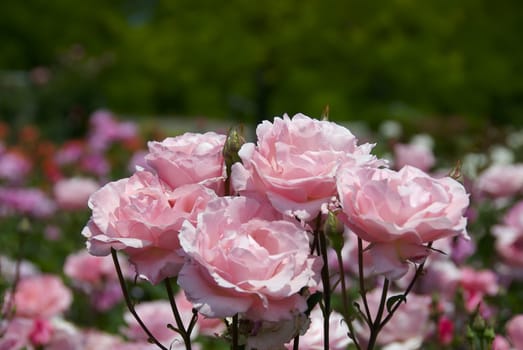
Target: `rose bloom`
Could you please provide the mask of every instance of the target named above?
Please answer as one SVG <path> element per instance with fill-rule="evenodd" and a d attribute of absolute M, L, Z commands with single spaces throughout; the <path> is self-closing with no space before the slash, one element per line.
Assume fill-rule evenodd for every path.
<path fill-rule="evenodd" d="M 50 318 L 59 314 L 68 309 L 72 301 L 72 294 L 59 277 L 52 275 L 38 275 L 21 279 L 18 283 L 14 295 L 15 315 L 19 317 L 36 318 Z M 10 298 L 9 293 L 5 298 Z"/>
<path fill-rule="evenodd" d="M 203 134 L 187 133 L 177 137 L 171 137 L 167 138 L 161 142 L 152 141 L 148 143 L 149 153 L 145 158 L 147 163 L 158 175 L 161 179 L 173 188 L 188 184 L 201 183 L 219 193 L 223 193 L 223 189 L 225 170 L 225 164 L 222 152 L 226 138 L 226 136 L 212 132 L 208 132 Z"/>
<path fill-rule="evenodd" d="M 416 143 L 410 144 L 396 144 L 394 147 L 394 153 L 395 159 L 394 164 L 396 169 L 400 169 L 406 165 L 410 165 L 419 168 L 420 170 L 427 171 L 431 169 L 434 165 L 436 161 L 431 149 L 425 145 Z"/>
<path fill-rule="evenodd" d="M 100 188 L 100 186 L 95 180 L 88 178 L 74 177 L 72 178 L 59 180 L 54 186 L 54 195 L 56 203 L 61 209 L 72 210 L 76 210 L 87 209 L 87 205 L 90 195 Z"/>
<path fill-rule="evenodd" d="M 513 267 L 523 267 L 523 201 L 519 201 L 510 209 L 504 217 L 502 223 L 493 227 L 491 231 L 494 236 L 496 237 L 495 246 L 497 252 L 507 264 Z"/>
<path fill-rule="evenodd" d="M 195 221 L 197 213 L 204 207 L 208 200 L 215 197 L 215 193 L 201 185 L 188 185 L 180 187 L 172 191 L 160 181 L 156 175 L 146 171 L 137 171 L 133 176 L 109 183 L 93 194 L 89 201 L 89 206 L 92 210 L 92 217 L 81 233 L 88 239 L 88 249 L 91 254 L 98 256 L 110 255 L 111 248 L 125 251 L 136 268 L 138 274 L 155 284 L 167 277 L 176 276 L 183 263 L 183 257 L 179 255 L 179 244 L 178 233 L 184 220 Z"/>
<path fill-rule="evenodd" d="M 378 336 L 377 340 L 377 344 L 383 346 L 384 349 L 419 349 L 424 339 L 430 332 L 429 320 L 432 300 L 431 296 L 410 293 L 407 298 L 407 302 L 402 302 L 394 314 L 392 319 L 383 327 Z M 373 318 L 376 316 L 381 297 L 382 292 L 381 288 L 377 288 L 366 294 L 370 311 Z M 362 341 L 369 338 L 369 330 L 365 324 L 362 330 L 356 333 L 363 337 Z M 363 301 L 359 301 L 359 305 L 363 305 Z M 354 325 L 359 329 L 362 325 Z"/>
<path fill-rule="evenodd" d="M 477 179 L 475 185 L 477 191 L 481 194 L 496 198 L 503 197 L 508 197 L 520 193 L 523 189 L 523 164 L 494 164 L 481 173 Z"/>
<path fill-rule="evenodd" d="M 295 311 L 304 311 L 306 307 L 306 299 L 298 293 L 304 287 L 317 287 L 321 263 L 319 258 L 310 255 L 309 239 L 306 231 L 295 222 L 280 220 L 270 205 L 245 197 L 222 197 L 208 203 L 207 208 L 199 216 L 196 224 L 185 222 L 180 233 L 180 243 L 186 255 L 187 261 L 180 271 L 178 282 L 186 294 L 187 298 L 203 316 L 222 318 L 242 314 L 245 319 L 256 320 L 277 321 L 290 318 Z"/>
<path fill-rule="evenodd" d="M 449 177 L 435 179 L 415 167 L 406 166 L 397 172 L 389 169 L 365 168 L 356 169 L 344 168 L 338 173 L 338 190 L 346 224 L 362 239 L 371 243 L 370 253 L 377 273 L 383 274 L 389 279 L 398 279 L 408 271 L 408 261 L 421 262 L 430 252 L 423 244 L 447 237 L 459 235 L 467 236 L 466 229 L 467 220 L 463 215 L 469 203 L 469 199 L 462 184 Z"/>
<path fill-rule="evenodd" d="M 323 314 L 319 307 L 315 307 L 310 314 L 311 323 L 306 333 L 299 338 L 299 349 L 304 350 L 324 350 Z M 353 341 L 348 337 L 349 330 L 341 314 L 337 313 L 336 311 L 332 311 L 329 320 L 329 349 L 334 350 L 344 350 Z M 293 349 L 293 342 L 289 342 L 286 346 L 289 350 Z"/>
<path fill-rule="evenodd" d="M 330 202 L 332 197 L 336 195 L 336 187 L 335 174 L 341 164 L 347 164 L 351 166 L 370 165 L 384 165 L 384 161 L 378 161 L 370 152 L 373 146 L 369 144 L 358 146 L 356 137 L 347 129 L 331 122 L 312 119 L 302 114 L 297 114 L 292 119 L 285 115 L 281 118 L 275 118 L 273 123 L 265 121 L 258 125 L 256 131 L 258 144 L 249 143 L 243 144 L 238 154 L 243 162 L 234 164 L 232 168 L 231 182 L 235 190 L 246 195 L 252 192 L 263 193 L 277 210 L 287 215 L 295 216 L 305 220 L 313 219 L 320 211 L 322 204 Z"/>

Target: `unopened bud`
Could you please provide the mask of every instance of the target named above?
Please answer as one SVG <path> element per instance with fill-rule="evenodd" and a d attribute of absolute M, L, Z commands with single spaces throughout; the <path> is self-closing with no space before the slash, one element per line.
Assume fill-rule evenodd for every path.
<path fill-rule="evenodd" d="M 476 314 L 472 322 L 472 329 L 480 334 L 482 334 L 486 328 L 486 326 L 487 326 L 484 318 L 478 313 L 479 314 Z"/>
<path fill-rule="evenodd" d="M 23 217 L 18 224 L 17 228 L 19 232 L 26 233 L 30 232 L 31 230 L 31 225 L 30 221 L 27 217 Z"/>
<path fill-rule="evenodd" d="M 329 239 L 333 248 L 336 252 L 340 252 L 343 247 L 344 243 L 344 239 L 343 234 L 344 230 L 344 226 L 335 213 L 329 210 L 324 226 L 324 231 L 326 235 Z"/>
<path fill-rule="evenodd" d="M 458 160 L 454 168 L 450 171 L 449 176 L 450 177 L 456 180 L 458 180 L 461 176 L 462 175 L 461 170 L 461 161 Z"/>
<path fill-rule="evenodd" d="M 237 127 L 233 127 L 229 130 L 228 134 L 223 150 L 223 154 L 225 162 L 227 169 L 227 175 L 230 176 L 230 170 L 233 164 L 241 161 L 238 152 L 245 141 L 242 135 L 243 127 L 238 125 Z"/>
<path fill-rule="evenodd" d="M 329 119 L 330 106 L 328 105 L 327 104 L 324 108 L 323 112 L 322 110 L 321 120 L 326 121 L 330 120 Z"/>

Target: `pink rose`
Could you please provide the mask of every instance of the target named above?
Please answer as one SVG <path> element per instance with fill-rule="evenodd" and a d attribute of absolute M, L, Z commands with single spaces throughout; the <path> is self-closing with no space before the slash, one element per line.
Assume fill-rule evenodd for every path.
<path fill-rule="evenodd" d="M 338 190 L 346 224 L 360 237 L 372 244 L 370 251 L 377 274 L 381 273 L 391 279 L 397 279 L 406 273 L 408 269 L 407 261 L 420 262 L 430 253 L 422 244 L 457 235 L 466 235 L 466 219 L 463 215 L 469 203 L 469 198 L 461 184 L 449 177 L 435 179 L 415 167 L 406 166 L 397 172 L 389 169 L 365 168 L 353 169 L 345 167 L 338 174 Z"/>
<path fill-rule="evenodd" d="M 96 256 L 90 255 L 87 251 L 83 250 L 70 255 L 65 259 L 64 270 L 65 275 L 77 282 L 93 285 L 101 284 L 109 280 L 117 280 L 117 276 L 112 258 L 108 256 Z M 122 269 L 125 275 L 129 275 L 129 269 L 125 263 L 124 259 L 120 257 L 119 261 Z"/>
<path fill-rule="evenodd" d="M 68 210 L 74 210 L 87 209 L 87 205 L 90 195 L 100 188 L 100 185 L 93 179 L 77 177 L 59 180 L 54 186 L 54 195 L 56 203 L 60 208 Z"/>
<path fill-rule="evenodd" d="M 492 350 L 510 350 L 511 348 L 510 344 L 507 339 L 500 335 L 496 335 L 492 344 Z"/>
<path fill-rule="evenodd" d="M 18 317 L 37 318 L 50 318 L 59 314 L 68 309 L 72 301 L 72 294 L 59 277 L 52 275 L 38 275 L 25 278 L 20 280 L 15 291 L 14 296 L 15 313 Z"/>
<path fill-rule="evenodd" d="M 503 259 L 506 263 L 514 267 L 523 267 L 523 201 L 519 201 L 509 210 L 503 219 L 503 224 L 495 225 L 492 229 L 492 233 L 496 238 L 495 247 L 497 252 Z"/>
<path fill-rule="evenodd" d="M 285 115 L 281 118 L 275 118 L 273 123 L 266 121 L 258 125 L 256 132 L 258 140 L 257 144 L 247 143 L 242 146 L 239 152 L 242 163 L 235 163 L 232 168 L 231 182 L 235 191 L 247 195 L 251 192 L 263 193 L 277 210 L 285 214 L 308 220 L 318 215 L 322 204 L 329 202 L 336 193 L 335 173 L 342 163 L 352 166 L 385 164 L 369 153 L 374 145 L 367 144 L 358 146 L 356 137 L 347 129 L 332 122 L 315 120 L 298 113 L 292 119 Z"/>
<path fill-rule="evenodd" d="M 461 278 L 460 283 L 463 289 L 463 295 L 466 309 L 471 312 L 475 310 L 478 306 L 482 306 L 483 300 L 485 295 L 494 295 L 498 292 L 499 288 L 496 274 L 489 270 L 481 270 L 477 271 L 465 266 L 461 271 Z"/>
<path fill-rule="evenodd" d="M 196 226 L 186 220 L 180 233 L 180 242 L 188 260 L 180 271 L 178 282 L 185 292 L 187 297 L 200 312 L 209 317 L 229 317 L 239 313 L 251 320 L 278 321 L 282 319 L 289 319 L 294 311 L 304 311 L 306 307 L 305 298 L 298 293 L 304 287 L 316 287 L 321 263 L 319 259 L 310 255 L 309 239 L 306 231 L 294 222 L 279 220 L 270 205 L 263 205 L 251 198 L 241 197 L 223 197 L 210 202 L 204 212 L 200 214 Z"/>
<path fill-rule="evenodd" d="M 129 255 L 139 274 L 153 283 L 157 283 L 167 277 L 175 276 L 183 263 L 183 258 L 179 253 L 178 233 L 184 220 L 194 221 L 198 212 L 203 208 L 208 200 L 215 197 L 215 193 L 201 185 L 194 184 L 180 187 L 172 191 L 159 180 L 157 176 L 147 171 L 138 171 L 131 177 L 109 183 L 92 195 L 89 201 L 89 206 L 92 210 L 92 216 L 82 233 L 88 240 L 88 249 L 91 254 L 99 256 L 108 255 L 111 248 L 118 250 L 124 250 Z"/>
<path fill-rule="evenodd" d="M 309 327 L 305 334 L 299 337 L 299 349 L 304 350 L 315 350 L 324 348 L 324 341 L 323 324 L 324 320 L 321 308 L 317 307 L 312 310 L 310 317 L 311 321 Z M 334 350 L 344 350 L 352 342 L 348 335 L 349 331 L 346 323 L 343 319 L 342 315 L 334 311 L 330 314 L 329 323 L 329 349 Z M 293 349 L 293 342 L 291 342 L 286 345 L 287 350 Z"/>
<path fill-rule="evenodd" d="M 431 149 L 425 145 L 421 144 L 414 143 L 412 144 L 396 144 L 394 147 L 394 153 L 395 159 L 394 164 L 396 169 L 400 169 L 406 165 L 410 165 L 418 168 L 424 171 L 429 171 L 434 165 L 436 161 Z"/>
<path fill-rule="evenodd" d="M 220 193 L 223 192 L 223 188 L 225 172 L 225 164 L 222 152 L 226 138 L 226 136 L 212 132 L 208 132 L 204 134 L 186 133 L 180 136 L 167 138 L 161 142 L 152 141 L 148 143 L 149 153 L 145 158 L 148 165 L 155 170 L 159 177 L 165 182 L 173 188 L 188 184 L 200 183 Z"/>
<path fill-rule="evenodd" d="M 2 332 L 0 338 L 0 350 L 20 350 L 27 349 L 28 346 L 32 346 L 29 338 L 32 330 L 33 330 L 34 321 L 32 319 L 20 318 L 15 318 L 7 322 L 7 328 L 1 327 L 0 329 Z"/>
<path fill-rule="evenodd" d="M 523 315 L 516 315 L 507 322 L 506 326 L 506 330 L 507 336 L 515 349 L 523 349 Z"/>
<path fill-rule="evenodd" d="M 523 189 L 523 164 L 495 164 L 490 167 L 481 173 L 477 179 L 475 185 L 478 192 L 482 194 L 496 198 L 501 197 L 506 197 L 514 195 L 521 192 Z"/>

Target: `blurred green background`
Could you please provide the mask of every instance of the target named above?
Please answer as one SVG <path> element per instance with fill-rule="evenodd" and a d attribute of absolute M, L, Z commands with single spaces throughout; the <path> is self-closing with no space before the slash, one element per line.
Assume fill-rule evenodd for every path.
<path fill-rule="evenodd" d="M 259 2 L 235 0 L 226 1 L 162 0 L 19 1 L 9 0 L 0 4 L 0 119 L 16 125 L 36 122 L 50 138 L 62 139 L 81 134 L 92 111 L 102 107 L 132 118 L 188 116 L 251 122 L 284 114 L 302 112 L 311 116 L 319 116 L 324 106 L 330 104 L 332 121 L 362 120 L 375 129 L 382 120 L 394 119 L 411 128 L 437 135 L 462 134 L 480 134 L 494 125 L 523 126 L 523 44 L 523 2 L 476 0 L 306 1 L 286 0 Z"/>

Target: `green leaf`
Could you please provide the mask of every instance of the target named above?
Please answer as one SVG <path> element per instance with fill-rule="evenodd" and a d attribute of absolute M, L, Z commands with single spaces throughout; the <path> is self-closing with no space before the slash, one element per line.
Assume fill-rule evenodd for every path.
<path fill-rule="evenodd" d="M 398 295 L 395 295 L 388 298 L 386 303 L 387 311 L 390 313 L 392 309 L 397 303 L 406 302 L 406 297 L 402 294 Z"/>

